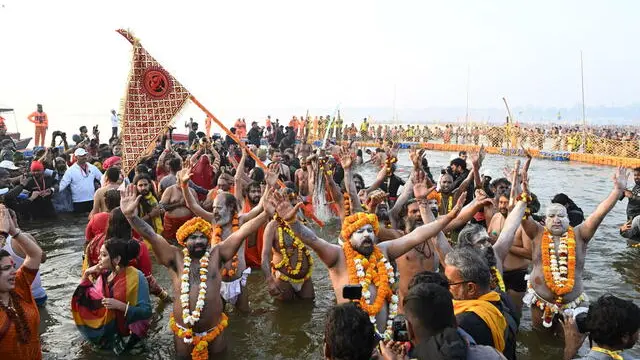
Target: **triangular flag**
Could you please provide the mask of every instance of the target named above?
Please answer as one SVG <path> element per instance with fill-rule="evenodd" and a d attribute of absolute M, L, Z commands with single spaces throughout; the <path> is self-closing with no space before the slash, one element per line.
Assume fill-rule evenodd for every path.
<path fill-rule="evenodd" d="M 174 118 L 185 106 L 191 94 L 142 47 L 139 40 L 126 30 L 116 30 L 133 44 L 133 54 L 126 92 L 121 104 L 122 124 L 122 164 L 124 172 L 127 173 L 133 169 L 140 158 L 155 146 L 157 138 L 165 132 Z"/>

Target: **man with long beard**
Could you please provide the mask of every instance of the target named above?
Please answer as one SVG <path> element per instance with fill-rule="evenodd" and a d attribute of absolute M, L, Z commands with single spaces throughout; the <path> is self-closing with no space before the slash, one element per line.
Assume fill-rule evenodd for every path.
<path fill-rule="evenodd" d="M 262 247 L 262 268 L 268 287 L 270 295 L 279 300 L 284 301 L 292 300 L 296 297 L 302 299 L 313 299 L 315 295 L 314 288 L 311 277 L 313 262 L 309 251 L 291 230 L 288 224 L 283 221 L 281 217 L 277 217 L 268 223 L 264 232 L 264 243 Z M 290 202 L 292 206 L 295 206 L 297 198 L 292 190 L 285 187 L 284 192 L 287 197 L 286 201 Z"/>
<path fill-rule="evenodd" d="M 207 221 L 200 218 L 192 218 L 177 231 L 177 239 L 182 249 L 172 246 L 161 236 L 155 233 L 153 228 L 137 215 L 137 210 L 141 197 L 131 185 L 122 196 L 120 208 L 134 229 L 150 242 L 158 262 L 170 270 L 173 287 L 175 301 L 170 323 L 170 327 L 174 333 L 174 345 L 179 359 L 203 358 L 207 353 L 210 358 L 224 350 L 226 342 L 222 333 L 227 324 L 227 317 L 223 312 L 224 304 L 220 295 L 222 283 L 219 272 L 225 268 L 225 264 L 233 261 L 246 236 L 273 215 L 273 208 L 265 207 L 266 211 L 239 227 L 236 232 L 231 232 L 230 225 L 233 215 L 226 205 L 219 205 L 217 197 L 214 207 L 215 228 Z M 184 183 L 186 187 L 189 174 L 185 171 Z M 225 240 L 215 244 L 221 237 Z"/>
<path fill-rule="evenodd" d="M 140 174 L 135 177 L 132 184 L 135 185 L 138 192 L 141 196 L 141 200 L 139 202 L 139 207 L 138 211 L 143 220 L 144 220 L 152 226 L 157 234 L 161 234 L 164 230 L 162 220 L 164 212 L 163 208 L 159 204 L 152 187 L 151 179 L 145 174 Z"/>
<path fill-rule="evenodd" d="M 213 202 L 213 212 L 208 212 L 202 208 L 188 189 L 188 182 L 192 174 L 187 169 L 183 169 L 176 175 L 185 198 L 187 207 L 197 216 L 213 224 L 216 234 L 215 244 L 222 242 L 237 231 L 239 227 L 257 217 L 261 220 L 249 232 L 244 234 L 243 239 L 257 231 L 259 227 L 267 221 L 262 202 L 247 213 L 241 214 L 235 197 L 231 193 L 223 192 L 218 193 Z M 222 279 L 222 285 L 220 289 L 220 293 L 225 302 L 232 303 L 239 311 L 250 312 L 248 294 L 245 290 L 246 281 L 252 269 L 247 266 L 244 246 L 241 246 L 234 258 L 228 258 L 221 271 Z M 269 187 L 274 187 L 277 180 L 277 174 L 269 171 L 265 177 Z"/>
<path fill-rule="evenodd" d="M 386 337 L 390 337 L 392 333 L 392 321 L 398 311 L 398 298 L 390 288 L 395 281 L 395 274 L 389 261 L 393 261 L 427 238 L 434 236 L 456 217 L 462 206 L 459 202 L 450 213 L 431 223 L 420 227 L 399 239 L 387 241 L 376 245 L 379 226 L 376 216 L 372 214 L 356 213 L 345 218 L 342 225 L 341 237 L 343 241 L 343 246 L 330 243 L 316 236 L 315 232 L 300 223 L 296 215 L 301 204 L 293 206 L 280 194 L 275 194 L 269 200 L 279 215 L 299 240 L 316 252 L 319 258 L 328 268 L 338 304 L 351 301 L 344 297 L 343 289 L 347 285 L 362 285 L 362 290 L 359 302 L 362 308 L 367 312 L 378 331 Z"/>
<path fill-rule="evenodd" d="M 583 275 L 587 246 L 604 218 L 615 205 L 618 199 L 623 195 L 627 185 L 628 171 L 620 166 L 613 177 L 614 187 L 609 195 L 583 223 L 574 228 L 570 227 L 566 208 L 558 204 L 553 204 L 547 208 L 545 226 L 539 224 L 529 217 L 522 220 L 522 227 L 527 236 L 533 240 L 533 267 L 529 280 L 527 293 L 523 301 L 525 305 L 530 306 L 532 320 L 534 328 L 544 328 L 558 333 L 562 331 L 557 319 L 559 314 L 566 316 L 588 303 L 588 298 L 584 292 Z M 523 191 L 528 192 L 528 188 Z"/>

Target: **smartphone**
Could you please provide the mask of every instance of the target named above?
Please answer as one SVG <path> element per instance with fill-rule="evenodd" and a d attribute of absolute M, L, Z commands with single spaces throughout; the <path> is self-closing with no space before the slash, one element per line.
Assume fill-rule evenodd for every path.
<path fill-rule="evenodd" d="M 361 299 L 362 295 L 362 286 L 358 284 L 359 285 L 346 285 L 343 287 L 342 296 L 345 299 L 353 300 L 357 300 Z"/>
<path fill-rule="evenodd" d="M 398 314 L 393 320 L 392 327 L 393 335 L 393 341 L 402 342 L 409 342 L 409 337 L 408 332 L 404 315 Z"/>

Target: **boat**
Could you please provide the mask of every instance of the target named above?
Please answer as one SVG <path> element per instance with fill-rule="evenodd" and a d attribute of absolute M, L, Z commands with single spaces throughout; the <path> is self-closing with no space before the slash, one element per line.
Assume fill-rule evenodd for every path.
<path fill-rule="evenodd" d="M 7 132 L 7 135 L 13 139 L 16 146 L 16 150 L 25 150 L 28 146 L 32 139 L 32 137 L 24 138 L 26 139 L 21 139 L 21 135 L 20 132 L 15 132 L 13 133 Z M 5 113 L 10 113 L 13 115 L 17 130 L 17 123 L 15 115 L 14 109 L 10 108 L 0 108 L 0 121 L 4 122 L 5 120 L 2 114 Z"/>

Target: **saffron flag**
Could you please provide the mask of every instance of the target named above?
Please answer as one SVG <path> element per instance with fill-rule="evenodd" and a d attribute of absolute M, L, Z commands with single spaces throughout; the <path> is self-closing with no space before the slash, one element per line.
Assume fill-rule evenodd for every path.
<path fill-rule="evenodd" d="M 122 166 L 125 174 L 134 168 L 141 157 L 155 147 L 156 141 L 168 128 L 177 114 L 183 109 L 191 95 L 185 87 L 181 84 L 158 63 L 142 46 L 139 40 L 126 30 L 121 29 L 116 31 L 130 41 L 133 46 L 131 68 L 128 79 L 127 88 L 121 104 L 122 124 Z"/>

